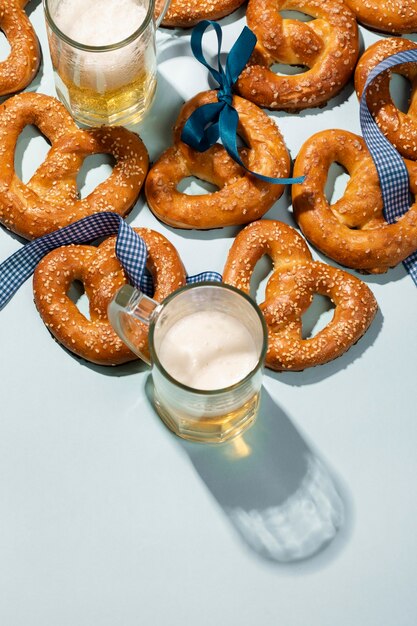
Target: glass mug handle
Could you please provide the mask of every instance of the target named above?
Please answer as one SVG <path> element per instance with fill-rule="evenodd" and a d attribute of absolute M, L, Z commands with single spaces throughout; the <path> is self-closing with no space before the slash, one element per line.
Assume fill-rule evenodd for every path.
<path fill-rule="evenodd" d="M 159 8 L 162 3 L 162 0 L 152 0 L 154 3 L 154 16 L 155 28 L 158 29 L 168 9 L 171 2 L 171 0 L 165 0 L 163 4 L 163 7 L 159 14 L 157 12 Z"/>
<path fill-rule="evenodd" d="M 147 355 L 143 354 L 138 347 L 134 344 L 126 333 L 122 321 L 122 317 L 126 315 L 145 324 L 149 325 L 154 316 L 158 314 L 162 306 L 160 303 L 147 296 L 139 290 L 130 285 L 124 285 L 118 290 L 108 306 L 108 318 L 115 331 L 132 352 L 136 354 L 149 365 L 152 365 Z"/>

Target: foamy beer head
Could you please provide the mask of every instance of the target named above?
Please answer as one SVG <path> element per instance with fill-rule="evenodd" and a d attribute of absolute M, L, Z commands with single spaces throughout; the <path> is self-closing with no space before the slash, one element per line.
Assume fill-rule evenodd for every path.
<path fill-rule="evenodd" d="M 119 44 L 131 36 L 143 22 L 147 13 L 145 6 L 132 0 L 122 0 L 106 2 L 105 6 L 95 0 L 64 0 L 59 3 L 56 15 L 56 23 L 60 30 L 72 40 L 85 46 L 104 47 Z M 69 77 L 75 85 L 88 89 L 94 89 L 101 93 L 123 86 L 135 79 L 139 67 L 144 67 L 147 43 L 146 39 L 139 44 L 135 41 L 117 49 L 97 53 L 93 51 L 74 49 L 73 60 L 74 69 Z"/>
<path fill-rule="evenodd" d="M 166 371 L 177 381 L 192 388 L 207 390 L 226 388 L 240 382 L 256 367 L 259 357 L 259 348 L 247 325 L 237 317 L 221 311 L 202 310 L 190 314 L 175 321 L 159 341 L 158 354 L 160 362 Z"/>

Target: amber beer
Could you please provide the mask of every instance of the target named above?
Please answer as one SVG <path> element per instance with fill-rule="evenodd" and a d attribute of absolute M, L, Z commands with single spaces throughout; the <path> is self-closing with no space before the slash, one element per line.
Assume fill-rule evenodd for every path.
<path fill-rule="evenodd" d="M 173 408 L 171 404 L 160 400 L 157 391 L 154 391 L 154 401 L 155 407 L 159 415 L 168 428 L 183 438 L 193 441 L 203 441 L 207 443 L 219 443 L 227 441 L 232 438 L 236 437 L 250 426 L 255 420 L 257 415 L 260 399 L 260 392 L 256 393 L 246 402 L 236 409 L 227 413 L 220 415 L 213 416 L 208 412 L 203 411 L 201 416 L 190 416 L 189 411 Z"/>
<path fill-rule="evenodd" d="M 76 120 L 89 125 L 114 124 L 133 124 L 139 121 L 149 108 L 155 94 L 156 78 L 155 23 L 153 17 L 153 0 L 106 0 L 105 4 L 97 0 L 44 0 L 47 29 L 56 86 L 58 96 Z"/>
<path fill-rule="evenodd" d="M 118 87 L 109 87 L 100 92 L 96 88 L 75 84 L 68 75 L 63 78 L 55 71 L 55 83 L 58 97 L 67 107 L 75 118 L 82 122 L 92 125 L 106 124 L 111 125 L 120 124 L 127 125 L 138 123 L 149 108 L 154 98 L 156 86 L 156 79 L 153 72 L 144 70 L 138 72 L 138 76 L 129 82 Z"/>

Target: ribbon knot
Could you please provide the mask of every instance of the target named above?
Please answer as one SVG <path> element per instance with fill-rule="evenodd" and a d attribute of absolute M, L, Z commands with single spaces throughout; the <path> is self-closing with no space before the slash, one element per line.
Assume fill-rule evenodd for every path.
<path fill-rule="evenodd" d="M 223 102 L 228 105 L 232 107 L 233 98 L 232 89 L 228 85 L 227 89 L 223 87 L 223 88 L 219 89 L 218 92 L 217 97 L 219 102 Z"/>
<path fill-rule="evenodd" d="M 229 156 L 233 159 L 249 173 L 266 182 L 274 184 L 285 184 L 302 183 L 305 177 L 291 178 L 276 178 L 262 175 L 249 170 L 241 160 L 237 146 L 237 131 L 239 119 L 238 113 L 233 106 L 233 87 L 246 65 L 253 51 L 257 40 L 255 35 L 246 25 L 229 53 L 226 62 L 225 68 L 221 65 L 220 57 L 222 38 L 222 29 L 217 22 L 204 20 L 194 28 L 191 38 L 191 47 L 195 58 L 206 67 L 219 85 L 217 92 L 217 102 L 206 104 L 195 110 L 184 125 L 181 136 L 182 141 L 197 151 L 202 152 L 206 151 L 220 139 Z M 202 40 L 205 32 L 210 25 L 214 28 L 217 36 L 218 46 L 218 54 L 217 69 L 213 67 L 206 61 L 202 49 Z"/>

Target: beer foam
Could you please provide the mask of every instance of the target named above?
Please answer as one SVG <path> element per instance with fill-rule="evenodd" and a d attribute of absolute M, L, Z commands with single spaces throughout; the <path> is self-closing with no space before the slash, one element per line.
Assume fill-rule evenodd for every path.
<path fill-rule="evenodd" d="M 186 316 L 176 321 L 165 333 L 158 348 L 158 356 L 161 363 L 168 373 L 178 381 L 190 387 L 203 390 L 218 389 L 228 387 L 240 381 L 254 369 L 257 364 L 259 356 L 254 339 L 248 329 L 239 319 L 220 311 L 200 311 Z"/>
<path fill-rule="evenodd" d="M 147 9 L 142 3 L 135 0 L 108 0 L 104 3 L 97 0 L 61 0 L 53 17 L 59 29 L 71 39 L 81 44 L 93 46 L 104 46 L 119 43 L 135 32 L 142 25 L 147 13 Z"/>

